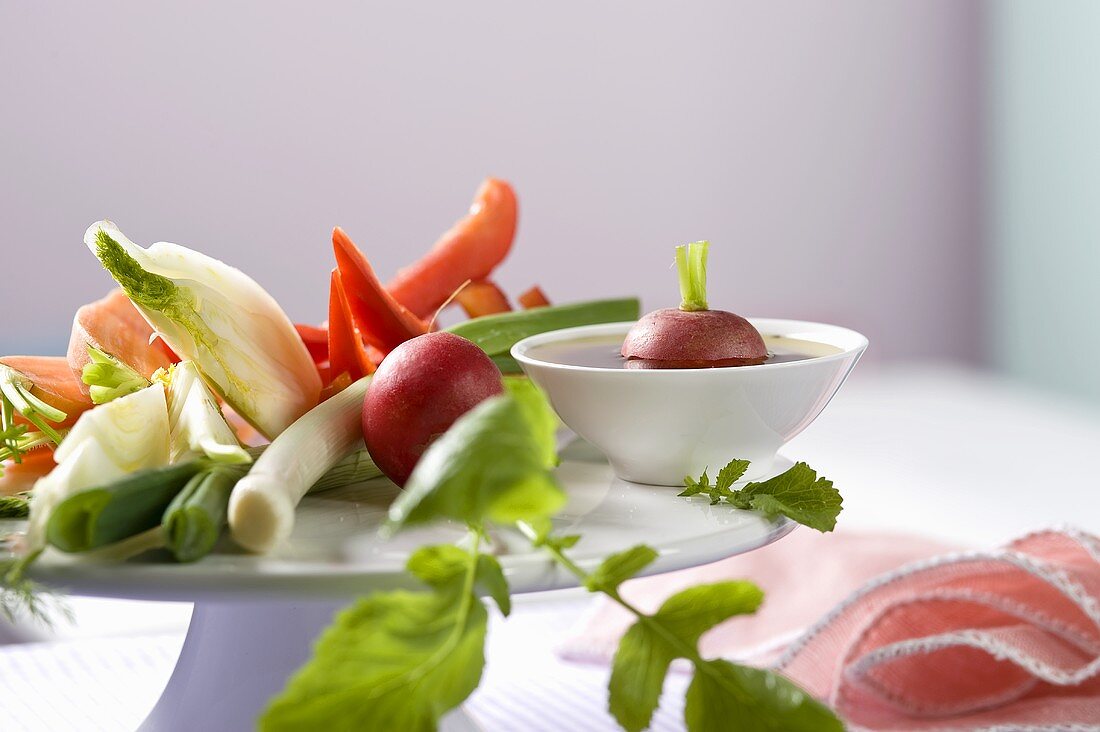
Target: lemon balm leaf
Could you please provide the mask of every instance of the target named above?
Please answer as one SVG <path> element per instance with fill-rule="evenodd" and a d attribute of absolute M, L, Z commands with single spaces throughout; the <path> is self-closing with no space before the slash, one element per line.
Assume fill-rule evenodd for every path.
<path fill-rule="evenodd" d="M 586 578 L 585 583 L 588 590 L 594 592 L 616 592 L 622 583 L 638 574 L 642 570 L 658 558 L 657 550 L 645 545 L 638 545 L 628 550 L 610 555 Z"/>
<path fill-rule="evenodd" d="M 748 484 L 736 494 L 738 501 L 746 503 L 748 507 L 770 515 L 783 515 L 797 522 L 823 532 L 833 531 L 837 518 L 842 509 L 843 498 L 830 480 L 818 476 L 815 470 L 802 461 L 786 471 L 766 481 Z"/>
<path fill-rule="evenodd" d="M 731 461 L 724 467 L 719 472 L 716 479 L 716 488 L 720 491 L 728 491 L 745 473 L 750 464 L 748 460 L 738 460 L 736 459 Z"/>
<path fill-rule="evenodd" d="M 670 664 L 676 658 L 688 658 L 697 666 L 703 663 L 696 649 L 699 638 L 704 632 L 732 616 L 755 612 L 764 595 L 753 583 L 731 581 L 693 587 L 676 594 L 669 598 L 654 615 L 640 617 L 624 636 L 613 659 L 609 688 L 609 710 L 623 728 L 631 732 L 647 728 L 659 703 L 661 691 Z"/>
<path fill-rule="evenodd" d="M 695 645 L 704 632 L 736 615 L 752 614 L 758 609 L 764 598 L 762 590 L 750 581 L 724 581 L 691 587 L 675 594 L 664 602 L 654 617 L 672 634 L 689 644 Z"/>
<path fill-rule="evenodd" d="M 502 395 L 486 400 L 457 420 L 447 432 L 433 443 L 418 462 L 403 491 L 390 508 L 388 525 L 392 531 L 404 525 L 449 519 L 476 526 L 488 522 L 503 524 L 546 518 L 557 512 L 565 503 L 565 494 L 546 467 L 544 454 L 533 435 L 521 408 L 513 397 Z"/>
<path fill-rule="evenodd" d="M 476 546 L 470 553 L 452 546 L 421 549 L 410 558 L 408 570 L 431 586 L 422 592 L 395 591 L 372 594 L 340 613 L 316 644 L 312 659 L 291 678 L 283 692 L 273 700 L 258 721 L 261 731 L 326 729 L 338 722 L 342 729 L 435 730 L 442 715 L 462 702 L 479 684 L 484 664 L 484 648 L 488 614 L 474 590 L 481 563 Z"/>
<path fill-rule="evenodd" d="M 545 393 L 526 376 L 504 376 L 503 381 L 506 390 L 517 402 L 521 411 L 526 419 L 532 435 L 540 449 L 546 467 L 551 468 L 556 466 L 559 461 L 557 452 L 556 435 L 560 420 L 550 405 Z"/>
<path fill-rule="evenodd" d="M 843 506 L 843 498 L 830 480 L 818 476 L 815 470 L 803 462 L 799 462 L 786 471 L 765 481 L 751 482 L 739 490 L 732 487 L 745 473 L 750 463 L 744 460 L 733 460 L 720 471 L 713 485 L 705 470 L 698 480 L 685 476 L 685 489 L 678 496 L 688 497 L 704 494 L 710 497 L 712 506 L 724 501 L 739 509 L 758 511 L 772 517 L 782 515 L 796 522 L 823 532 L 832 531 Z"/>
<path fill-rule="evenodd" d="M 613 658 L 609 687 L 609 711 L 626 732 L 640 732 L 648 727 L 658 706 L 665 678 L 676 653 L 669 643 L 640 619 L 624 635 Z"/>
<path fill-rule="evenodd" d="M 486 595 L 491 597 L 506 618 L 511 611 L 510 589 L 501 566 L 496 558 L 487 554 L 481 554 L 478 558 L 477 574 L 475 582 L 475 588 L 479 595 Z"/>
<path fill-rule="evenodd" d="M 731 720 L 736 720 L 736 729 L 745 732 L 843 732 L 844 726 L 831 710 L 787 679 L 770 671 L 737 665 L 723 659 L 707 660 L 697 669 L 685 698 L 685 723 L 689 732 L 724 732 L 730 729 Z"/>

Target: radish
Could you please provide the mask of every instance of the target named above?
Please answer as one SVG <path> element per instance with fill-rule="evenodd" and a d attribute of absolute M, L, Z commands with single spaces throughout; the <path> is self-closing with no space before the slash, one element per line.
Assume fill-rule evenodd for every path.
<path fill-rule="evenodd" d="M 363 404 L 363 434 L 369 453 L 381 471 L 399 485 L 404 485 L 424 451 L 461 416 L 485 399 L 503 393 L 504 388 L 500 371 L 483 350 L 469 340 L 447 332 L 432 332 L 406 341 L 390 352 L 378 367 Z"/>
<path fill-rule="evenodd" d="M 679 273 L 682 302 L 679 308 L 662 309 L 648 313 L 629 330 L 620 353 L 627 360 L 626 367 L 664 369 L 727 367 L 762 364 L 769 354 L 760 333 L 744 318 L 731 312 L 709 309 L 706 298 L 706 261 L 709 244 L 704 241 L 676 247 L 676 262 Z"/>

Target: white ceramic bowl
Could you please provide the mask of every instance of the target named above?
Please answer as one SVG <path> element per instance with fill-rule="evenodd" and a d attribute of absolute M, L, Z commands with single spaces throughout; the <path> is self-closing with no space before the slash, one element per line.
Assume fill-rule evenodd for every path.
<path fill-rule="evenodd" d="M 637 483 L 681 486 L 686 475 L 697 475 L 707 468 L 713 474 L 733 458 L 751 460 L 747 478 L 767 476 L 779 448 L 809 425 L 833 397 L 869 343 L 861 333 L 837 326 L 800 321 L 771 319 L 749 319 L 762 334 L 784 336 L 828 344 L 841 349 L 839 353 L 797 361 L 717 369 L 620 369 L 565 365 L 532 358 L 531 353 L 536 346 L 584 337 L 626 335 L 633 322 L 570 328 L 532 336 L 516 343 L 510 352 L 530 378 L 546 391 L 554 408 L 568 427 L 605 453 L 618 477 Z"/>

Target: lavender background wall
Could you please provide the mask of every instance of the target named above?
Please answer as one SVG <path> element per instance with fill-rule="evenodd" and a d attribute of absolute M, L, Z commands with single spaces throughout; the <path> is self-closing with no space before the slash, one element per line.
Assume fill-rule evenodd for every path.
<path fill-rule="evenodd" d="M 538 281 L 555 300 L 639 292 L 652 307 L 676 300 L 670 245 L 699 237 L 713 240 L 712 299 L 744 314 L 825 319 L 851 325 L 871 335 L 876 358 L 943 357 L 973 360 L 980 356 L 980 11 L 973 2 L 748 3 L 744 2 L 520 3 L 501 1 L 472 3 L 256 3 L 251 10 L 225 3 L 6 3 L 0 7 L 0 212 L 3 216 L 0 351 L 62 352 L 74 307 L 104 293 L 110 282 L 80 242 L 88 223 L 111 217 L 137 242 L 167 240 L 194 246 L 244 268 L 271 291 L 297 320 L 324 318 L 331 226 L 345 226 L 385 277 L 422 251 L 464 210 L 481 177 L 491 174 L 512 180 L 521 198 L 520 238 L 499 279 L 514 292 Z"/>

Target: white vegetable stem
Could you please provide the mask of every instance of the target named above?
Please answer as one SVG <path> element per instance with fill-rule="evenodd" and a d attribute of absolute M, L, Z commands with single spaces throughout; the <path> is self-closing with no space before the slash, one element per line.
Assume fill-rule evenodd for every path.
<path fill-rule="evenodd" d="M 83 413 L 53 455 L 58 465 L 48 475 L 38 480 L 34 487 L 26 543 L 29 550 L 34 551 L 46 545 L 46 528 L 52 509 L 66 498 L 84 489 L 109 483 L 138 470 L 166 465 L 169 461 L 169 436 L 168 413 L 164 389 L 159 383 L 115 400 Z"/>
<path fill-rule="evenodd" d="M 290 535 L 293 528 L 296 506 L 313 485 L 333 466 L 352 452 L 363 447 L 362 426 L 362 405 L 371 379 L 368 375 L 305 414 L 279 435 L 256 461 L 248 474 L 236 484 L 230 497 L 228 517 L 232 538 L 242 547 L 255 552 L 265 552 Z"/>

